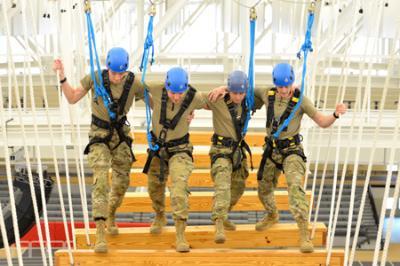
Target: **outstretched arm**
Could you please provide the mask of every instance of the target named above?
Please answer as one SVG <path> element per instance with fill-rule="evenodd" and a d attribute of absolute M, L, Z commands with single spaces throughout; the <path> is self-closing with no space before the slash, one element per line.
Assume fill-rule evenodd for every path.
<path fill-rule="evenodd" d="M 68 80 L 66 80 L 62 83 L 61 84 L 61 88 L 65 96 L 70 104 L 74 104 L 84 97 L 87 93 L 87 89 L 86 91 L 81 84 L 78 88 L 74 88 L 69 84 Z M 53 70 L 57 73 L 58 71 L 58 75 L 61 82 L 65 79 L 64 68 L 62 61 L 60 59 L 56 59 L 53 64 Z"/>
<path fill-rule="evenodd" d="M 336 109 L 334 113 L 330 115 L 325 115 L 321 112 L 319 111 L 315 114 L 313 118 L 312 118 L 317 125 L 323 128 L 326 128 L 332 125 L 336 120 L 338 118 L 342 115 L 346 113 L 347 109 L 345 105 L 341 103 L 336 105 Z M 336 114 L 336 118 L 335 116 Z"/>
<path fill-rule="evenodd" d="M 215 102 L 220 99 L 223 98 L 228 91 L 228 87 L 226 86 L 221 86 L 216 88 L 215 88 L 209 93 L 208 100 L 212 102 Z"/>

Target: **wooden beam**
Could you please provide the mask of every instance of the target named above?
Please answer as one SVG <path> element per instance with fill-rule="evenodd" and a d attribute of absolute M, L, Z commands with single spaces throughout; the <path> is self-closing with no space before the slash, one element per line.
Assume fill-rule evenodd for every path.
<path fill-rule="evenodd" d="M 237 231 L 225 231 L 227 240 L 224 244 L 216 244 L 214 241 L 214 232 L 215 230 L 213 225 L 201 226 L 188 226 L 185 232 L 185 236 L 191 247 L 195 249 L 206 248 L 245 248 L 250 249 L 272 247 L 297 247 L 299 240 L 299 231 L 296 223 L 283 223 L 281 224 L 276 224 L 269 229 L 263 232 L 255 231 L 255 224 L 237 225 Z M 171 227 L 165 227 L 161 235 L 150 235 L 148 227 L 134 228 L 119 228 L 119 235 L 113 236 L 107 234 L 107 242 L 109 249 L 147 249 L 150 247 L 153 249 L 168 249 L 175 248 L 175 229 L 172 225 Z M 314 246 L 324 246 L 326 239 L 326 226 L 322 223 L 317 223 L 315 236 L 313 240 Z M 86 245 L 86 235 L 84 229 L 75 229 L 76 244 L 77 248 L 82 249 L 93 248 Z M 95 243 L 95 229 L 90 229 L 90 239 L 91 243 Z M 312 226 L 310 224 L 310 231 Z"/>
<path fill-rule="evenodd" d="M 213 134 L 213 132 L 209 131 L 191 131 L 190 134 L 190 140 L 194 146 L 195 145 L 210 146 L 211 144 L 211 138 Z M 250 147 L 261 147 L 264 143 L 264 139 L 266 135 L 265 132 L 248 132 L 246 137 L 245 139 L 247 143 L 248 143 Z M 146 132 L 144 131 L 135 131 L 134 134 L 132 131 L 131 136 L 135 137 L 134 138 L 134 143 L 137 144 L 143 144 L 147 145 L 147 139 Z"/>
<path fill-rule="evenodd" d="M 189 187 L 208 187 L 212 188 L 214 186 L 214 182 L 213 182 L 210 174 L 210 170 L 200 169 L 195 169 L 192 173 L 188 181 Z M 142 173 L 142 171 L 138 169 L 133 169 L 130 175 L 130 186 L 137 187 L 147 187 L 147 175 Z M 257 179 L 257 171 L 251 171 L 246 181 L 246 188 L 255 188 L 258 186 Z M 280 177 L 279 176 L 277 187 L 280 188 L 286 188 L 287 186 L 285 177 L 282 173 Z M 170 179 L 168 179 L 168 187 L 170 184 Z"/>
<path fill-rule="evenodd" d="M 193 153 L 194 161 L 194 165 L 196 169 L 209 169 L 211 165 L 209 154 L 204 152 L 202 153 L 195 153 L 197 152 Z M 133 162 L 132 167 L 134 168 L 143 168 L 145 164 L 147 157 L 147 153 L 142 152 L 138 152 L 134 154 L 137 160 L 134 164 Z M 261 153 L 253 153 L 253 158 L 254 168 L 258 168 L 262 155 Z"/>
<path fill-rule="evenodd" d="M 151 200 L 147 192 L 127 192 L 124 198 L 121 207 L 116 211 L 121 212 L 153 212 Z M 192 192 L 189 196 L 190 211 L 202 211 L 206 212 L 211 211 L 213 199 L 213 192 L 205 192 Z M 265 210 L 258 198 L 257 191 L 245 191 L 238 203 L 234 207 L 233 211 L 246 211 Z M 276 205 L 279 210 L 288 210 L 289 207 L 288 202 L 288 191 L 275 191 L 275 197 Z M 171 211 L 170 204 L 170 197 L 169 192 L 166 192 L 166 211 Z M 307 190 L 306 197 L 308 201 L 310 200 L 311 192 Z"/>
<path fill-rule="evenodd" d="M 161 251 L 151 250 L 114 250 L 104 254 L 100 254 L 96 253 L 92 250 L 73 250 L 74 265 L 87 266 L 103 266 L 118 265 L 120 266 L 141 265 L 145 266 L 150 265 L 223 265 L 229 266 L 232 265 L 255 265 L 274 266 L 278 265 L 283 266 L 315 266 L 326 265 L 327 250 L 316 250 L 312 253 L 300 253 L 297 249 L 279 250 L 242 250 L 220 249 L 201 249 L 199 250 L 192 250 L 188 253 L 179 253 L 174 250 L 165 250 Z M 67 250 L 59 250 L 55 252 L 55 261 L 57 266 L 71 266 Z M 333 250 L 330 266 L 342 266 L 344 262 L 344 250 Z"/>

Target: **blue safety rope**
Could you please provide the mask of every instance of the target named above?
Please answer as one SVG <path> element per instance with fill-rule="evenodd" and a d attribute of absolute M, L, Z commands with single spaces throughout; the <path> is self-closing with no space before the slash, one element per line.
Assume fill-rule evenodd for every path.
<path fill-rule="evenodd" d="M 284 120 L 284 122 L 280 125 L 278 129 L 273 135 L 273 139 L 278 139 L 281 133 L 289 124 L 292 119 L 293 119 L 294 115 L 299 108 L 302 102 L 303 98 L 304 91 L 305 85 L 305 80 L 307 68 L 307 60 L 308 52 L 312 52 L 314 50 L 312 49 L 311 34 L 312 27 L 314 20 L 314 12 L 310 10 L 308 17 L 307 28 L 305 36 L 305 40 L 298 53 L 297 52 L 297 56 L 300 60 L 301 58 L 301 53 L 303 53 L 304 60 L 303 61 L 303 67 L 301 87 L 299 100 L 293 109 L 288 118 Z"/>
<path fill-rule="evenodd" d="M 98 97 L 101 97 L 109 115 L 111 121 L 116 120 L 116 113 L 111 110 L 110 108 L 112 101 L 110 96 L 104 87 L 101 73 L 101 69 L 99 59 L 97 52 L 94 29 L 91 18 L 91 14 L 90 9 L 86 9 L 86 15 L 88 32 L 89 52 L 91 72 L 91 78 L 94 83 L 94 88 L 95 94 L 94 98 L 96 102 Z M 96 76 L 93 56 L 96 60 L 97 72 Z"/>
<path fill-rule="evenodd" d="M 243 138 L 246 134 L 248 129 L 248 125 L 251 118 L 251 113 L 254 108 L 254 88 L 255 84 L 254 69 L 254 59 L 255 37 L 256 17 L 251 17 L 250 20 L 250 54 L 249 59 L 248 78 L 249 82 L 248 86 L 248 90 L 246 94 L 246 103 L 248 110 L 247 115 L 244 126 L 242 132 L 242 136 Z"/>
<path fill-rule="evenodd" d="M 146 108 L 146 126 L 148 145 L 150 150 L 156 151 L 160 148 L 157 144 L 153 145 L 152 142 L 152 137 L 150 129 L 151 125 L 152 117 L 151 109 L 149 101 L 149 93 L 146 85 L 145 84 L 145 78 L 146 74 L 149 51 L 150 47 L 152 50 L 150 65 L 154 62 L 154 47 L 152 34 L 153 32 L 153 22 L 154 14 L 151 14 L 148 24 L 147 35 L 144 44 L 144 51 L 142 57 L 140 68 L 142 72 L 141 82 L 145 88 L 144 91 L 144 96 Z"/>

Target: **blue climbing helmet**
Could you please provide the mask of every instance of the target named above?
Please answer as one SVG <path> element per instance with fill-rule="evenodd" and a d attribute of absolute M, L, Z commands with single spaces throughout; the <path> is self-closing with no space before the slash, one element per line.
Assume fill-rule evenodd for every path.
<path fill-rule="evenodd" d="M 236 93 L 243 93 L 247 92 L 248 86 L 248 78 L 246 74 L 242 71 L 237 70 L 232 72 L 231 72 L 228 77 L 228 87 L 229 91 Z"/>
<path fill-rule="evenodd" d="M 127 71 L 127 70 L 129 66 L 129 55 L 127 51 L 123 48 L 119 47 L 115 47 L 110 49 L 107 55 L 106 64 L 108 69 L 112 70 L 114 72 L 121 73 Z"/>
<path fill-rule="evenodd" d="M 273 79 L 273 83 L 278 87 L 285 87 L 289 86 L 293 84 L 295 80 L 295 76 L 293 68 L 290 64 L 286 63 L 278 63 L 274 68 L 272 74 Z"/>
<path fill-rule="evenodd" d="M 188 88 L 188 75 L 186 71 L 183 68 L 179 67 L 173 67 L 168 71 L 166 76 L 165 85 L 166 89 L 172 92 L 173 93 L 181 93 L 185 92 Z"/>

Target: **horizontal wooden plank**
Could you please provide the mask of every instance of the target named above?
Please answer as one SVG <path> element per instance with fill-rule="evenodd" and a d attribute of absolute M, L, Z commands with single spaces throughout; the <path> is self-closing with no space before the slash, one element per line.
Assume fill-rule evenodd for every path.
<path fill-rule="evenodd" d="M 147 192 L 127 192 L 124 198 L 121 207 L 116 211 L 121 212 L 153 212 L 151 200 Z M 211 211 L 213 199 L 213 192 L 192 192 L 189 196 L 190 211 Z M 257 191 L 245 191 L 245 192 L 239 201 L 234 207 L 233 211 L 246 211 L 265 210 L 258 198 Z M 288 191 L 275 191 L 275 195 L 276 205 L 279 210 L 288 210 Z M 166 192 L 166 207 L 167 211 L 171 211 L 170 204 L 170 197 L 169 192 Z M 306 195 L 308 201 L 310 200 L 311 192 L 307 190 Z"/>
<path fill-rule="evenodd" d="M 96 253 L 92 250 L 72 250 L 75 265 L 86 266 L 106 266 L 115 265 L 122 266 L 141 265 L 145 266 L 150 265 L 201 265 L 205 266 L 218 265 L 255 265 L 274 266 L 278 265 L 283 266 L 317 266 L 326 265 L 327 250 L 316 250 L 312 253 L 302 253 L 296 249 L 278 250 L 243 250 L 221 249 L 203 249 L 197 250 L 195 249 L 188 253 L 179 253 L 174 250 L 114 250 L 104 254 L 100 254 Z M 67 250 L 59 250 L 55 252 L 55 260 L 57 266 L 71 266 Z M 342 266 L 344 262 L 344 250 L 333 250 L 330 266 Z"/>
<path fill-rule="evenodd" d="M 190 141 L 191 141 L 193 145 L 210 146 L 211 142 L 211 138 L 213 134 L 213 132 L 209 131 L 190 131 Z M 247 143 L 248 143 L 250 147 L 261 147 L 264 143 L 264 139 L 266 135 L 265 132 L 248 132 L 246 137 L 245 139 Z M 144 131 L 136 131 L 133 133 L 132 131 L 131 137 L 133 134 L 135 144 L 146 144 L 147 146 L 147 139 L 146 132 Z"/>
<path fill-rule="evenodd" d="M 276 224 L 269 229 L 263 232 L 255 231 L 255 224 L 241 225 L 237 225 L 237 231 L 226 231 L 226 243 L 217 245 L 214 241 L 214 225 L 202 226 L 188 226 L 185 232 L 185 236 L 191 247 L 196 249 L 203 248 L 249 248 L 282 247 L 297 247 L 299 239 L 299 231 L 296 223 L 284 223 L 280 224 Z M 153 249 L 169 249 L 174 248 L 175 242 L 175 228 L 172 226 L 164 229 L 162 234 L 156 236 L 149 234 L 149 227 L 135 228 L 119 228 L 119 235 L 113 236 L 107 234 L 107 241 L 109 249 L 148 249 L 149 246 Z M 325 245 L 326 235 L 326 226 L 322 223 L 317 223 L 315 235 L 313 242 L 315 246 L 321 246 Z M 86 237 L 84 229 L 75 229 L 76 244 L 78 249 L 94 248 L 86 245 Z M 90 239 L 91 243 L 95 243 L 95 229 L 90 229 Z"/>
<path fill-rule="evenodd" d="M 214 187 L 214 182 L 213 182 L 210 174 L 210 170 L 202 169 L 195 169 L 192 173 L 188 181 L 189 187 Z M 138 169 L 133 169 L 130 176 L 130 186 L 136 187 L 140 186 L 147 187 L 147 175 L 142 173 L 142 171 Z M 246 188 L 254 188 L 258 186 L 257 179 L 257 171 L 251 171 L 246 181 Z M 277 187 L 279 188 L 283 188 L 287 187 L 286 179 L 283 174 L 279 177 Z M 168 179 L 168 185 L 170 185 L 170 179 Z"/>
<path fill-rule="evenodd" d="M 204 152 L 200 153 L 193 153 L 194 163 L 195 169 L 209 169 L 211 165 L 209 154 Z M 147 153 L 142 152 L 138 152 L 134 154 L 137 160 L 134 164 L 133 162 L 132 167 L 134 168 L 143 168 L 145 164 L 147 157 Z M 254 167 L 257 169 L 259 165 L 262 157 L 262 153 L 253 153 L 253 159 Z"/>

